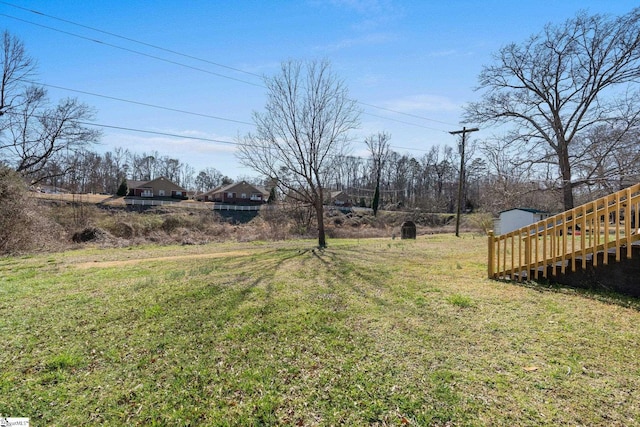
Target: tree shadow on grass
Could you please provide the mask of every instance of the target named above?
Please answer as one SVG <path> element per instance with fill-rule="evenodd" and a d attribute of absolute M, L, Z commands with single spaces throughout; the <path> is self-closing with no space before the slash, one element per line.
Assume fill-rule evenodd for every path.
<path fill-rule="evenodd" d="M 371 288 L 386 288 L 390 287 L 381 279 L 380 275 L 373 271 L 366 271 L 359 267 L 354 263 L 339 257 L 338 253 L 328 250 L 319 250 L 317 249 L 312 252 L 316 259 L 323 263 L 330 274 L 341 283 L 345 283 L 357 294 L 373 302 L 379 306 L 387 306 L 388 302 L 382 298 L 374 295 L 362 286 L 358 286 L 355 282 L 365 283 Z M 354 282 L 353 277 L 357 278 Z"/>
<path fill-rule="evenodd" d="M 584 298 L 609 304 L 615 305 L 640 311 L 640 298 L 633 297 L 605 289 L 596 287 L 582 288 L 559 284 L 548 280 L 540 280 L 538 281 L 525 281 L 519 282 L 505 281 L 512 285 L 519 286 L 542 293 L 554 293 L 568 295 L 578 295 Z"/>

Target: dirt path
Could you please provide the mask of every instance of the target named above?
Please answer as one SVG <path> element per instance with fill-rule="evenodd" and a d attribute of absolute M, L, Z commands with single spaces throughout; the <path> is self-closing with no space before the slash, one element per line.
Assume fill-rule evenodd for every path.
<path fill-rule="evenodd" d="M 100 261 L 86 262 L 75 264 L 75 267 L 82 269 L 93 268 L 108 268 L 132 265 L 145 262 L 160 261 L 170 261 L 196 259 L 204 259 L 208 258 L 213 259 L 217 258 L 232 257 L 247 256 L 255 253 L 256 252 L 242 251 L 232 251 L 228 252 L 211 253 L 199 254 L 182 255 L 159 257 L 144 258 L 110 261 Z"/>

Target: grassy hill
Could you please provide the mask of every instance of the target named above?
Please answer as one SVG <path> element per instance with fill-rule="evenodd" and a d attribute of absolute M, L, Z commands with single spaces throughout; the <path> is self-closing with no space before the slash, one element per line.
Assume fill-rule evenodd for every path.
<path fill-rule="evenodd" d="M 486 238 L 468 234 L 458 239 L 449 235 L 420 236 L 415 242 L 388 239 L 330 240 L 326 251 L 314 250 L 314 241 L 231 243 L 184 246 L 143 246 L 120 249 L 86 249 L 0 260 L 0 415 L 30 418 L 32 425 L 301 425 L 396 425 L 531 425 L 633 425 L 640 420 L 640 404 L 636 394 L 640 387 L 640 314 L 637 300 L 565 289 L 511 284 L 486 280 Z"/>

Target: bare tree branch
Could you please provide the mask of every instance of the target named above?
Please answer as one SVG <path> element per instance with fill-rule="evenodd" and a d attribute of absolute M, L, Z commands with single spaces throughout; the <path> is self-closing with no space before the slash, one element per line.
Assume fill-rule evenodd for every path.
<path fill-rule="evenodd" d="M 520 140 L 527 148 L 542 140 L 555 154 L 556 162 L 563 185 L 564 204 L 567 209 L 573 207 L 573 188 L 584 181 L 574 176 L 573 170 L 580 161 L 579 153 L 571 148 L 575 142 L 599 126 L 625 118 L 616 104 L 621 97 L 635 106 L 635 112 L 640 105 L 636 96 L 625 90 L 629 85 L 637 83 L 640 78 L 640 7 L 618 18 L 581 13 L 561 25 L 547 25 L 541 33 L 530 38 L 521 45 L 511 44 L 503 47 L 495 57 L 495 64 L 484 68 L 479 77 L 479 89 L 484 91 L 481 101 L 469 104 L 465 117 L 465 122 L 477 122 L 492 125 L 512 125 L 520 130 Z M 628 131 L 638 126 L 638 118 L 632 114 L 633 122 Z"/>
<path fill-rule="evenodd" d="M 256 127 L 255 133 L 250 133 L 242 137 L 238 156 L 241 163 L 261 174 L 276 181 L 286 196 L 314 207 L 318 224 L 318 240 L 320 248 L 326 246 L 323 209 L 324 197 L 323 193 L 337 161 L 349 142 L 349 132 L 359 125 L 359 111 L 355 101 L 349 98 L 346 85 L 332 72 L 328 61 L 315 61 L 304 64 L 296 61 L 282 63 L 280 74 L 266 79 L 268 94 L 264 113 L 253 112 L 253 117 Z"/>
<path fill-rule="evenodd" d="M 33 183 L 58 176 L 68 170 L 63 168 L 48 168 L 48 164 L 60 156 L 76 151 L 98 140 L 100 132 L 82 125 L 93 118 L 93 110 L 76 99 L 63 99 L 57 106 L 51 107 L 44 88 L 23 81 L 34 72 L 35 64 L 26 54 L 23 44 L 16 38 L 5 32 L 2 39 L 1 63 L 2 77 L 0 84 L 0 162 L 9 165 Z"/>

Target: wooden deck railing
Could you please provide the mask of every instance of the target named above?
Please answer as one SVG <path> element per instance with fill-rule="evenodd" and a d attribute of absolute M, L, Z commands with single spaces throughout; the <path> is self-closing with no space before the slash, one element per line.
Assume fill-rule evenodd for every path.
<path fill-rule="evenodd" d="M 617 262 L 623 256 L 630 259 L 632 252 L 631 243 L 640 240 L 638 231 L 640 210 L 640 183 L 628 188 L 511 232 L 496 236 L 490 231 L 488 241 L 488 278 L 514 280 L 546 278 L 550 269 L 552 275 L 563 274 L 568 270 L 576 271 L 578 261 L 581 268 L 585 268 L 590 257 L 595 268 L 599 263 L 597 252 L 614 253 Z M 603 256 L 601 262 L 606 265 L 609 261 L 609 256 Z"/>

